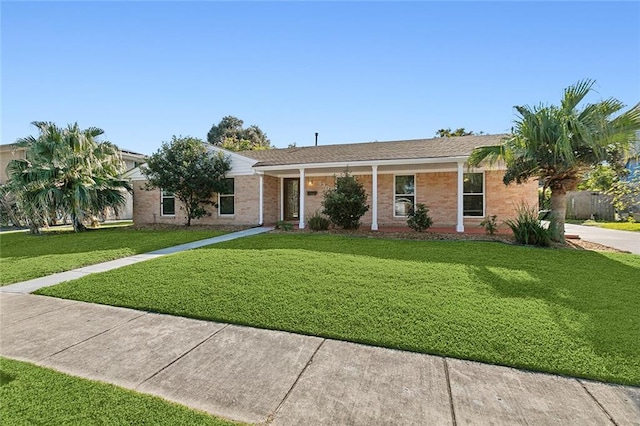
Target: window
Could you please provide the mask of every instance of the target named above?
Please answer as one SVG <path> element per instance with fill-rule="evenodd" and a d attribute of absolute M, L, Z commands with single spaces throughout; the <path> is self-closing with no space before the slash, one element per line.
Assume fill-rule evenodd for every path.
<path fill-rule="evenodd" d="M 463 216 L 484 217 L 484 190 L 483 173 L 463 173 Z"/>
<path fill-rule="evenodd" d="M 409 209 L 411 205 L 415 204 L 415 175 L 408 175 L 404 176 L 395 176 L 394 205 L 394 217 L 404 217 L 409 213 Z"/>
<path fill-rule="evenodd" d="M 161 198 L 161 216 L 175 216 L 175 197 L 173 193 L 163 190 L 162 189 Z"/>
<path fill-rule="evenodd" d="M 219 194 L 218 199 L 219 211 L 219 215 L 234 215 L 235 211 L 235 198 L 234 194 L 235 190 L 234 185 L 234 179 L 232 178 L 225 179 L 225 184 L 226 188 Z"/>

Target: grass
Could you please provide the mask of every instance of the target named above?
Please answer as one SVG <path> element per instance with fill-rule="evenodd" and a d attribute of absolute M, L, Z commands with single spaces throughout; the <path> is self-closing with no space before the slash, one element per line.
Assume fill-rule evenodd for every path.
<path fill-rule="evenodd" d="M 39 236 L 21 232 L 9 232 L 0 234 L 0 267 L 2 271 L 0 278 L 0 286 L 23 281 L 98 263 L 210 237 L 223 234 L 224 232 L 208 230 L 135 230 L 125 226 L 114 226 L 75 234 L 72 230 L 47 232 Z"/>
<path fill-rule="evenodd" d="M 191 317 L 295 332 L 388 347 L 435 354 L 625 384 L 640 385 L 640 279 L 640 256 L 572 250 L 539 249 L 486 242 L 407 241 L 322 235 L 267 234 L 233 241 L 139 264 L 39 290 L 41 294 Z"/>
<path fill-rule="evenodd" d="M 23 362 L 0 358 L 0 417 L 4 425 L 75 425 L 208 425 L 221 426 L 234 424 L 165 400 L 160 398 L 137 393 L 104 383 L 78 378 Z"/>
<path fill-rule="evenodd" d="M 578 220 L 567 220 L 567 223 L 571 223 L 575 224 L 588 226 L 592 226 L 609 229 L 629 231 L 636 232 L 640 232 L 640 222 L 599 222 L 591 220 L 582 221 Z"/>

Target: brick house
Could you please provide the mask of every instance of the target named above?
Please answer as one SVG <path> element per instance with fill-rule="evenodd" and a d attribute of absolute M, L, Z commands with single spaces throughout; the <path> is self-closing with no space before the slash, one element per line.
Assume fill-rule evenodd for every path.
<path fill-rule="evenodd" d="M 499 144 L 503 135 L 474 136 L 302 147 L 256 151 L 229 152 L 216 147 L 210 149 L 222 151 L 230 157 L 232 169 L 227 175 L 230 185 L 229 193 L 216 195 L 217 209 L 212 208 L 212 215 L 192 222 L 196 224 L 222 224 L 245 225 L 273 224 L 281 220 L 294 222 L 301 228 L 306 227 L 306 218 L 320 209 L 324 190 L 333 186 L 335 176 L 347 170 L 362 182 L 368 194 L 369 210 L 362 219 L 363 227 L 377 230 L 381 227 L 406 226 L 407 206 L 412 203 L 423 203 L 429 207 L 434 227 L 454 229 L 463 233 L 466 227 L 476 227 L 488 215 L 497 215 L 499 221 L 515 216 L 515 206 L 523 202 L 533 206 L 537 205 L 537 181 L 507 186 L 503 185 L 504 166 L 497 166 L 469 169 L 466 162 L 475 147 Z M 186 221 L 177 202 L 172 195 L 159 190 L 145 191 L 145 177 L 136 169 L 129 174 L 134 188 L 134 223 L 151 223 L 181 224 Z"/>

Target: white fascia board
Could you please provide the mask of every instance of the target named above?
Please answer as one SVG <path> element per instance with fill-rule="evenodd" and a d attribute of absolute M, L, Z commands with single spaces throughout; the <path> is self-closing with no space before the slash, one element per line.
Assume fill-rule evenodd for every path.
<path fill-rule="evenodd" d="M 253 175 L 254 171 L 253 167 L 258 161 L 245 156 L 241 155 L 236 152 L 231 151 L 212 145 L 207 147 L 209 150 L 215 152 L 220 152 L 231 159 L 231 170 L 227 174 L 228 177 L 247 175 Z"/>
<path fill-rule="evenodd" d="M 138 166 L 124 173 L 122 176 L 124 179 L 128 179 L 132 181 L 145 181 L 147 180 L 146 176 L 143 175 L 140 169 L 140 166 Z M 141 165 L 146 165 L 146 163 L 145 163 Z"/>
<path fill-rule="evenodd" d="M 348 167 L 396 165 L 419 164 L 426 164 L 447 163 L 465 161 L 470 157 L 468 156 L 459 156 L 455 157 L 422 158 L 410 159 L 395 159 L 385 160 L 363 161 L 341 162 L 316 163 L 296 164 L 265 166 L 254 166 L 254 169 L 261 171 L 274 171 L 292 169 L 299 169 L 303 168 L 307 169 L 318 168 L 343 168 Z"/>

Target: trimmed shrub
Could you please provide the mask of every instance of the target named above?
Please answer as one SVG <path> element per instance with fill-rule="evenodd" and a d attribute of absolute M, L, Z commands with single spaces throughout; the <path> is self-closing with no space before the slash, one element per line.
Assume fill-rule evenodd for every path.
<path fill-rule="evenodd" d="M 525 204 L 520 204 L 517 208 L 517 217 L 514 219 L 510 219 L 505 222 L 511 229 L 517 242 L 521 244 L 548 247 L 551 242 L 551 232 L 542 226 L 541 222 L 538 218 L 538 210 Z"/>
<path fill-rule="evenodd" d="M 407 225 L 415 231 L 420 232 L 424 230 L 429 228 L 433 223 L 432 219 L 428 214 L 429 209 L 423 204 L 419 203 L 418 204 L 409 206 L 409 211 L 407 217 Z"/>
<path fill-rule="evenodd" d="M 331 223 L 329 219 L 323 216 L 317 211 L 310 217 L 308 221 L 310 229 L 314 231 L 319 231 L 328 230 L 330 223 Z"/>
<path fill-rule="evenodd" d="M 293 225 L 290 223 L 283 221 L 278 221 L 275 226 L 275 229 L 280 230 L 288 231 L 293 230 Z"/>
<path fill-rule="evenodd" d="M 369 209 L 366 192 L 362 184 L 346 170 L 342 175 L 335 178 L 335 188 L 324 191 L 324 199 L 322 203 L 323 209 L 323 213 L 329 217 L 331 223 L 344 229 L 357 229 L 360 225 L 360 219 Z"/>

